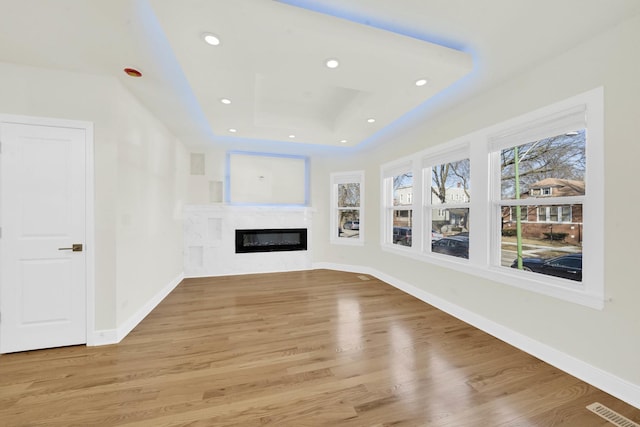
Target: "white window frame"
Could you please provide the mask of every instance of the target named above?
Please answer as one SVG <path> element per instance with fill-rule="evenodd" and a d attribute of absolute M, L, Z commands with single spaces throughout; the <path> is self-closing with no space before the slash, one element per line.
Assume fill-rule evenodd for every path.
<path fill-rule="evenodd" d="M 420 230 L 421 217 L 415 207 L 419 206 L 416 201 L 420 199 L 416 190 L 417 177 L 416 170 L 413 159 L 409 158 L 405 158 L 385 165 L 381 168 L 381 178 L 382 182 L 381 191 L 381 199 L 382 203 L 380 239 L 382 247 L 387 250 L 403 253 L 414 251 L 418 242 L 420 241 L 416 241 L 416 235 Z M 412 246 L 405 246 L 393 243 L 393 225 L 394 211 L 412 211 Z M 413 178 L 411 204 L 398 206 L 393 206 L 393 178 L 411 171 Z"/>
<path fill-rule="evenodd" d="M 500 281 L 522 288 L 600 309 L 603 307 L 604 297 L 604 171 L 603 167 L 604 147 L 604 124 L 603 89 L 599 88 L 522 116 L 492 128 L 487 133 L 487 146 L 491 160 L 490 176 L 491 188 L 490 203 L 491 207 L 490 222 L 492 229 L 490 240 L 490 269 Z M 581 282 L 577 282 L 500 266 L 500 208 L 506 204 L 513 205 L 517 204 L 526 205 L 550 206 L 581 204 L 583 213 L 583 226 L 586 233 L 583 238 L 583 278 Z M 500 174 L 498 157 L 501 149 L 557 135 L 569 129 L 575 130 L 583 127 L 587 129 L 585 181 L 587 188 L 584 196 L 531 198 L 508 202 L 500 198 Z"/>
<path fill-rule="evenodd" d="M 381 217 L 380 242 L 383 250 L 471 274 L 511 286 L 600 310 L 604 305 L 604 92 L 600 87 L 451 141 L 392 162 L 381 165 Z M 530 198 L 521 203 L 527 205 L 565 205 L 582 204 L 583 224 L 586 234 L 582 236 L 584 260 L 582 283 L 500 266 L 502 206 L 513 205 L 500 199 L 500 176 L 495 155 L 501 147 L 497 141 L 512 141 L 511 146 L 533 141 L 562 133 L 577 110 L 583 111 L 587 131 L 586 154 L 586 196 Z M 425 190 L 431 186 L 431 176 L 425 179 L 424 165 L 438 165 L 449 159 L 453 161 L 469 157 L 471 166 L 469 215 L 471 224 L 469 259 L 440 256 L 424 250 L 424 245 L 430 245 L 430 238 L 425 240 L 423 230 L 428 219 L 424 207 Z M 414 177 L 413 229 L 412 248 L 392 244 L 392 188 L 388 178 L 411 169 Z M 465 144 L 469 154 L 463 157 L 455 155 Z M 513 141 L 510 136 L 516 136 L 519 140 Z"/>
<path fill-rule="evenodd" d="M 432 171 L 434 166 L 455 162 L 468 159 L 470 163 L 470 169 L 473 169 L 471 162 L 469 146 L 469 141 L 465 141 L 451 143 L 444 146 L 442 151 L 428 152 L 424 153 L 421 160 L 422 170 L 422 180 L 423 204 L 422 208 L 423 224 L 423 229 L 425 233 L 422 237 L 422 251 L 427 254 L 432 254 L 437 257 L 444 257 L 451 258 L 451 255 L 446 255 L 434 253 L 431 250 L 432 210 L 435 209 L 447 210 L 457 208 L 469 209 L 470 218 L 472 214 L 471 203 L 473 199 L 470 196 L 470 201 L 466 202 L 450 202 L 439 204 L 433 204 L 431 191 L 432 177 Z M 456 258 L 456 261 L 468 262 L 468 260 L 463 258 Z M 470 175 L 470 186 L 472 182 L 472 178 Z"/>
<path fill-rule="evenodd" d="M 364 245 L 365 217 L 364 203 L 365 185 L 365 175 L 364 171 L 351 171 L 349 172 L 339 172 L 330 174 L 331 196 L 331 211 L 330 226 L 330 243 L 335 244 L 358 246 Z M 339 226 L 338 221 L 338 212 L 341 210 L 355 210 L 359 211 L 359 232 L 357 238 L 349 237 L 340 237 L 337 232 Z M 338 186 L 341 184 L 349 184 L 356 183 L 360 185 L 360 198 L 358 207 L 338 207 Z"/>

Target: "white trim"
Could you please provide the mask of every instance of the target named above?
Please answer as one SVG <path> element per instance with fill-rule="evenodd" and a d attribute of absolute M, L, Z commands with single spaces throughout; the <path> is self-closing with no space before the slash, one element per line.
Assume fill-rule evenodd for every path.
<path fill-rule="evenodd" d="M 87 167 L 85 180 L 87 201 L 86 202 L 86 218 L 85 222 L 86 232 L 85 239 L 86 255 L 86 279 L 87 283 L 86 292 L 86 309 L 87 313 L 86 326 L 86 345 L 93 345 L 93 339 L 95 327 L 96 300 L 95 297 L 95 247 L 96 243 L 95 236 L 95 180 L 94 133 L 93 124 L 89 122 L 86 131 L 86 139 L 87 143 L 86 152 L 86 163 Z"/>
<path fill-rule="evenodd" d="M 465 273 L 529 291 L 599 310 L 604 309 L 604 298 L 598 293 L 589 293 L 585 291 L 580 283 L 534 273 L 520 271 L 506 267 L 492 266 L 487 265 L 481 266 L 472 263 L 467 259 L 436 253 L 415 251 L 413 247 L 407 247 L 386 243 L 381 245 L 381 249 L 386 252 L 392 253 Z M 469 250 L 473 250 L 473 245 Z"/>
<path fill-rule="evenodd" d="M 586 120 L 587 106 L 588 101 L 583 103 L 582 94 L 549 107 L 545 107 L 514 119 L 498 126 L 498 131 L 489 135 L 489 151 L 496 151 L 515 146 L 586 127 L 589 125 Z M 530 123 L 536 123 L 533 128 Z"/>
<path fill-rule="evenodd" d="M 238 272 L 209 273 L 205 273 L 189 274 L 184 276 L 185 280 L 186 279 L 211 278 L 235 276 L 249 274 L 260 274 L 283 273 L 299 271 L 308 271 L 311 267 L 304 266 L 302 267 L 289 268 L 273 269 L 263 269 L 254 271 L 238 273 Z"/>
<path fill-rule="evenodd" d="M 358 183 L 362 181 L 364 177 L 364 170 L 357 170 L 359 171 L 334 172 L 330 174 L 331 184 L 345 184 L 358 182 Z"/>
<path fill-rule="evenodd" d="M 116 329 L 102 330 L 97 330 L 92 333 L 91 344 L 87 343 L 87 345 L 95 346 L 113 344 L 119 343 L 150 313 L 162 302 L 164 298 L 172 292 L 182 281 L 185 278 L 184 273 L 181 273 L 170 282 L 154 296 L 148 300 L 146 304 L 137 311 L 126 321 Z"/>
<path fill-rule="evenodd" d="M 118 333 L 117 329 L 111 329 L 107 330 L 98 330 L 94 331 L 92 335 L 90 340 L 91 344 L 87 343 L 87 346 L 98 346 L 116 344 L 120 341 L 118 338 Z"/>
<path fill-rule="evenodd" d="M 94 144 L 94 128 L 92 122 L 52 118 L 17 115 L 0 114 L 0 122 L 30 125 L 71 128 L 84 130 L 86 147 L 85 154 L 85 266 L 86 284 L 86 345 L 93 345 L 95 322 L 95 181 Z"/>
<path fill-rule="evenodd" d="M 163 299 L 173 291 L 181 282 L 185 277 L 182 272 L 170 282 L 154 296 L 147 301 L 146 303 L 121 325 L 117 329 L 117 338 L 118 342 L 125 338 L 139 323 L 161 303 Z"/>
<path fill-rule="evenodd" d="M 632 383 L 574 357 L 495 322 L 408 283 L 370 267 L 329 263 L 313 263 L 313 269 L 328 269 L 363 274 L 368 274 L 441 310 L 517 348 L 618 398 L 640 409 L 640 386 Z"/>
<path fill-rule="evenodd" d="M 365 211 L 364 207 L 365 199 L 365 170 L 358 170 L 360 171 L 336 172 L 330 174 L 330 202 L 329 235 L 329 240 L 330 244 L 357 246 L 364 246 L 364 233 L 366 226 Z M 339 210 L 357 210 L 359 213 L 359 230 L 357 238 L 343 237 L 339 237 L 336 233 L 338 226 L 337 219 Z M 360 187 L 360 198 L 358 207 L 347 207 L 339 208 L 337 203 L 338 195 L 337 189 L 339 184 L 347 184 L 349 183 L 358 183 Z"/>
<path fill-rule="evenodd" d="M 381 165 L 380 170 L 382 179 L 388 178 L 392 178 L 417 169 L 418 168 L 414 167 L 415 155 L 410 155 Z"/>
<path fill-rule="evenodd" d="M 448 163 L 452 163 L 464 159 L 469 159 L 471 141 L 469 137 L 465 136 L 454 140 L 448 143 L 443 144 L 424 150 L 419 153 L 422 157 L 421 162 L 421 167 L 423 170 L 434 166 Z"/>

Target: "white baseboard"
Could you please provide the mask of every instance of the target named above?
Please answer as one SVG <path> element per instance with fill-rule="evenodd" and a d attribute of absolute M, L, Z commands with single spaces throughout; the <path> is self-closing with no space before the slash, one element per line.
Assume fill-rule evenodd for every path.
<path fill-rule="evenodd" d="M 87 343 L 87 346 L 99 346 L 106 345 L 115 344 L 119 342 L 118 337 L 118 333 L 116 329 L 111 329 L 107 330 L 98 330 L 94 331 L 93 335 L 92 340 Z"/>
<path fill-rule="evenodd" d="M 504 326 L 423 290 L 413 285 L 370 267 L 328 263 L 313 263 L 313 269 L 328 269 L 370 275 L 403 291 L 495 337 L 564 371 L 618 398 L 635 407 L 640 409 L 640 386 L 629 382 L 603 370 Z"/>
<path fill-rule="evenodd" d="M 215 272 L 199 273 L 186 274 L 183 278 L 187 279 L 209 278 L 218 277 L 222 277 L 235 276 L 257 274 L 283 273 L 297 271 L 307 271 L 313 267 L 309 266 L 304 266 L 306 267 L 301 267 L 282 269 L 268 269 L 250 270 L 235 272 L 225 272 L 219 273 Z"/>
<path fill-rule="evenodd" d="M 172 292 L 175 288 L 184 278 L 184 273 L 181 273 L 155 295 L 142 307 L 121 325 L 117 329 L 105 330 L 99 330 L 94 332 L 91 344 L 96 346 L 103 345 L 115 344 L 121 341 L 168 295 Z"/>

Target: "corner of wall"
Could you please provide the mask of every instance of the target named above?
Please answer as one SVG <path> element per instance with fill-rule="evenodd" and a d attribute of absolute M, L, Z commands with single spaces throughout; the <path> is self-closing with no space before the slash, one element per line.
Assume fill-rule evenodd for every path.
<path fill-rule="evenodd" d="M 184 280 L 185 276 L 182 272 L 157 293 L 142 307 L 131 316 L 121 325 L 117 329 L 101 330 L 96 330 L 88 340 L 87 346 L 95 346 L 115 344 L 121 341 L 150 313 Z"/>

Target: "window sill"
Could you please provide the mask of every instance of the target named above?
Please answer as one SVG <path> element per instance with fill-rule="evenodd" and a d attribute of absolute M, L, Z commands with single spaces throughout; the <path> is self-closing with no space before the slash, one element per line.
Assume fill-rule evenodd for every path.
<path fill-rule="evenodd" d="M 604 309 L 605 296 L 587 292 L 584 283 L 571 281 L 538 274 L 516 271 L 506 267 L 480 265 L 476 265 L 466 259 L 443 255 L 419 252 L 415 249 L 384 243 L 380 245 L 383 251 L 410 258 L 419 261 L 458 271 L 510 286 L 599 310 Z"/>
<path fill-rule="evenodd" d="M 342 245 L 349 246 L 364 246 L 364 241 L 363 239 L 343 238 L 333 238 L 331 239 L 330 240 L 330 244 Z"/>

